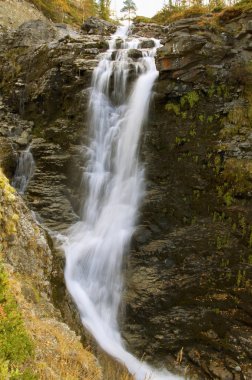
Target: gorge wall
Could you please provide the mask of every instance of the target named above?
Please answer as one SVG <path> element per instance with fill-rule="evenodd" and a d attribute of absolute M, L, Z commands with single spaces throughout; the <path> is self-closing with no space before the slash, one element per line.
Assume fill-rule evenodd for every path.
<path fill-rule="evenodd" d="M 165 27 L 151 24 L 136 24 L 131 33 L 146 37 L 147 44 L 151 37 L 161 38 L 163 46 L 158 52 L 157 63 L 160 74 L 155 86 L 151 112 L 143 134 L 140 154 L 146 168 L 146 194 L 141 210 L 130 253 L 125 260 L 125 288 L 121 323 L 125 340 L 130 349 L 148 361 L 189 375 L 195 379 L 212 379 L 233 380 L 252 379 L 252 311 L 251 307 L 252 247 L 252 150 L 252 99 L 251 95 L 252 81 L 252 14 L 248 11 L 216 18 L 212 15 L 200 16 L 179 20 Z M 77 219 L 82 200 L 82 172 L 86 162 L 82 146 L 88 142 L 88 124 L 86 113 L 92 72 L 98 61 L 98 54 L 107 48 L 106 36 L 77 31 L 63 25 L 55 25 L 43 20 L 25 22 L 18 29 L 4 30 L 0 36 L 0 126 L 1 166 L 8 177 L 13 178 L 19 153 L 30 144 L 36 164 L 35 172 L 27 188 L 25 202 L 45 227 L 55 232 L 64 230 Z M 64 320 L 76 325 L 63 281 L 63 258 L 57 250 L 53 259 L 54 268 L 49 276 L 53 284 L 53 299 L 60 308 Z M 91 33 L 96 31 L 92 25 Z"/>
<path fill-rule="evenodd" d="M 187 373 L 195 373 L 193 378 L 206 379 L 210 378 L 233 379 L 251 378 L 251 216 L 251 26 L 251 14 L 246 14 L 218 25 L 210 16 L 177 21 L 169 26 L 165 36 L 164 47 L 159 50 L 157 60 L 160 76 L 156 85 L 152 111 L 142 142 L 142 157 L 146 165 L 147 187 L 138 227 L 128 261 L 127 276 L 125 338 L 139 355 L 145 354 L 146 358 L 170 363 L 171 369 L 175 365 L 187 367 Z"/>

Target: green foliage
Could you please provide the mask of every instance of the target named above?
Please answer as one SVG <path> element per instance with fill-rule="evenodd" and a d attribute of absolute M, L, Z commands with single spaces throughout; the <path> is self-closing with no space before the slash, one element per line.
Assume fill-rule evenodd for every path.
<path fill-rule="evenodd" d="M 134 18 L 136 14 L 136 10 L 137 10 L 135 2 L 132 0 L 124 0 L 123 3 L 124 6 L 123 7 L 121 10 L 122 13 L 125 13 L 124 19 L 129 21 L 129 22 Z"/>
<path fill-rule="evenodd" d="M 99 9 L 98 5 L 95 0 L 81 0 L 80 4 L 82 16 L 82 21 L 83 21 L 89 17 L 93 16 L 97 16 L 99 11 Z"/>
<path fill-rule="evenodd" d="M 223 84 L 215 85 L 217 84 L 212 83 L 207 92 L 208 97 L 211 98 L 215 95 L 216 95 L 219 97 L 226 99 L 229 97 L 230 93 L 229 89 L 227 85 Z"/>
<path fill-rule="evenodd" d="M 240 286 L 245 284 L 246 278 L 246 272 L 244 269 L 243 271 L 239 270 L 237 276 L 237 278 L 236 283 L 237 287 L 241 287 Z"/>
<path fill-rule="evenodd" d="M 175 139 L 175 143 L 177 146 L 181 146 L 190 141 L 185 137 L 178 137 L 178 135 Z"/>
<path fill-rule="evenodd" d="M 151 18 L 143 16 L 136 16 L 133 21 L 135 24 L 140 23 L 154 23 L 154 22 Z"/>
<path fill-rule="evenodd" d="M 215 93 L 215 86 L 213 83 L 208 90 L 208 92 L 207 92 L 209 97 L 212 98 Z"/>
<path fill-rule="evenodd" d="M 248 243 L 250 249 L 252 246 L 252 227 L 250 227 L 251 231 L 250 230 L 249 241 L 249 245 Z M 252 264 L 252 254 L 250 257 L 251 261 L 250 259 L 251 262 L 249 263 Z"/>
<path fill-rule="evenodd" d="M 233 201 L 233 198 L 230 192 L 228 192 L 224 194 L 223 199 L 225 203 L 228 207 L 232 205 Z"/>
<path fill-rule="evenodd" d="M 34 376 L 28 369 L 24 372 L 18 368 L 33 356 L 33 344 L 26 330 L 19 310 L 16 302 L 10 291 L 7 276 L 2 264 L 0 262 L 0 364 L 0 378 L 6 379 L 9 378 L 15 380 L 31 380 L 36 378 Z"/>
<path fill-rule="evenodd" d="M 180 115 L 180 105 L 175 103 L 167 103 L 165 107 L 166 110 L 169 111 L 173 111 L 177 117 L 178 116 Z"/>
<path fill-rule="evenodd" d="M 190 91 L 192 92 L 189 92 L 180 99 L 180 103 L 182 107 L 187 103 L 190 105 L 190 108 L 193 108 L 196 103 L 200 100 L 200 98 L 199 94 L 195 91 Z"/>
<path fill-rule="evenodd" d="M 151 19 L 155 22 L 162 24 L 168 24 L 172 22 L 180 19 L 189 18 L 195 16 L 202 15 L 206 15 L 210 12 L 217 14 L 212 18 L 212 22 L 210 22 L 212 25 L 216 23 L 216 20 L 227 21 L 233 18 L 238 16 L 245 10 L 251 9 L 252 5 L 252 0 L 243 0 L 237 3 L 236 4 L 236 0 L 233 0 L 231 3 L 226 0 L 210 0 L 206 1 L 198 0 L 193 0 L 189 1 L 185 0 L 178 1 L 174 0 L 168 0 L 161 10 Z M 206 17 L 205 23 L 209 24 L 209 18 Z M 228 7 L 232 2 L 234 5 Z"/>
<path fill-rule="evenodd" d="M 230 244 L 230 234 L 228 233 L 221 233 L 216 236 L 216 246 L 217 250 L 222 250 L 220 249 L 227 248 Z"/>
<path fill-rule="evenodd" d="M 99 14 L 101 18 L 108 21 L 109 19 L 110 21 L 110 17 L 111 9 L 110 11 L 111 0 L 100 0 L 99 3 Z"/>
<path fill-rule="evenodd" d="M 27 0 L 36 6 L 44 15 L 50 19 L 55 22 L 62 22 L 71 24 L 76 25 L 81 25 L 84 19 L 88 18 L 88 17 L 97 15 L 97 5 L 95 0 L 82 0 L 78 3 L 79 2 L 74 2 L 70 0 Z"/>
<path fill-rule="evenodd" d="M 222 176 L 228 188 L 232 193 L 235 196 L 242 194 L 246 194 L 250 193 L 251 189 L 251 183 L 252 163 L 248 160 L 240 160 L 235 158 L 231 158 L 226 160 L 222 174 Z"/>
<path fill-rule="evenodd" d="M 177 5 L 176 3 L 171 1 L 166 5 L 152 18 L 154 22 L 162 24 L 166 24 L 179 19 L 192 17 L 194 15 L 204 14 L 208 12 L 209 12 L 209 8 L 200 4 L 195 1 L 193 5 L 192 6 L 188 6 L 185 0 L 184 1 L 182 0 L 181 5 Z"/>
<path fill-rule="evenodd" d="M 195 137 L 196 135 L 197 134 L 195 129 L 194 128 L 189 131 L 189 135 L 192 137 Z"/>

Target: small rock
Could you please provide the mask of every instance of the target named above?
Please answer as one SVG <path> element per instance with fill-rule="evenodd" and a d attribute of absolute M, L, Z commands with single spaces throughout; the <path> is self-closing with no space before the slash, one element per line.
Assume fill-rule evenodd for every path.
<path fill-rule="evenodd" d="M 91 17 L 87 19 L 82 26 L 82 30 L 87 33 L 90 34 L 110 35 L 111 34 L 115 32 L 117 27 L 114 25 L 104 20 L 94 17 Z"/>
<path fill-rule="evenodd" d="M 140 47 L 144 49 L 147 48 L 147 49 L 149 48 L 153 48 L 155 46 L 155 42 L 152 40 L 145 40 L 141 42 Z"/>
<path fill-rule="evenodd" d="M 241 367 L 239 366 L 237 366 L 233 369 L 237 372 L 241 372 Z"/>
<path fill-rule="evenodd" d="M 135 49 L 130 49 L 128 53 L 128 57 L 129 57 L 133 59 L 137 59 L 142 58 L 142 54 L 141 50 Z"/>
<path fill-rule="evenodd" d="M 250 20 L 249 22 L 248 20 L 247 28 L 247 32 L 248 32 L 252 33 L 252 20 Z"/>

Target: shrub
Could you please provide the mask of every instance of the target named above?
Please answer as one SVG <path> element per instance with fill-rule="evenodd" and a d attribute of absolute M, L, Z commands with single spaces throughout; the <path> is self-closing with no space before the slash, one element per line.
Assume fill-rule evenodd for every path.
<path fill-rule="evenodd" d="M 133 21 L 135 24 L 142 23 L 152 23 L 154 22 L 151 18 L 143 16 L 136 16 Z"/>
<path fill-rule="evenodd" d="M 34 375 L 27 369 L 23 372 L 21 368 L 23 364 L 29 360 L 33 355 L 33 344 L 30 337 L 27 332 L 24 325 L 20 311 L 14 298 L 10 291 L 9 287 L 8 278 L 3 266 L 0 261 L 0 369 L 0 378 L 5 379 L 9 378 L 13 380 L 16 379 L 35 379 Z"/>

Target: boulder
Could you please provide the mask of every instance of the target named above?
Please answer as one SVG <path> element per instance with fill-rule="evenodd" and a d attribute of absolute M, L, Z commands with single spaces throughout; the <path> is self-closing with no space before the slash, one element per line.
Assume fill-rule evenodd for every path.
<path fill-rule="evenodd" d="M 131 59 L 136 59 L 136 60 L 140 58 L 142 58 L 142 51 L 137 49 L 130 49 L 128 53 L 128 57 L 133 58 Z"/>
<path fill-rule="evenodd" d="M 15 169 L 16 163 L 16 158 L 14 150 L 11 143 L 9 139 L 5 137 L 0 137 L 0 149 L 1 153 L 0 158 L 0 166 L 3 170 L 6 176 L 11 177 L 13 174 Z"/>
<path fill-rule="evenodd" d="M 116 31 L 117 27 L 111 23 L 101 19 L 95 17 L 91 17 L 87 19 L 82 26 L 82 29 L 85 33 L 90 34 L 106 35 L 110 35 L 114 33 Z"/>
<path fill-rule="evenodd" d="M 147 48 L 146 49 L 155 47 L 155 43 L 154 40 L 148 39 L 141 41 L 140 47 L 143 49 Z"/>
<path fill-rule="evenodd" d="M 247 25 L 247 31 L 251 33 L 252 33 L 252 20 L 250 20 Z"/>
<path fill-rule="evenodd" d="M 24 23 L 18 28 L 14 34 L 15 47 L 27 47 L 38 44 L 39 45 L 54 39 L 57 35 L 57 31 L 55 27 L 51 25 L 48 21 L 38 20 L 32 20 Z"/>

